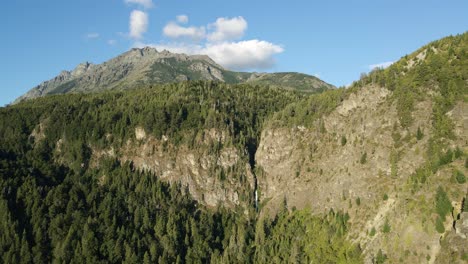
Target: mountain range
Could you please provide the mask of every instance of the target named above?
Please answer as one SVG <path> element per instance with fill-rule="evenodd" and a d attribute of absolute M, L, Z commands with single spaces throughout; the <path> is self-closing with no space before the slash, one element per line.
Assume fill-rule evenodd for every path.
<path fill-rule="evenodd" d="M 96 65 L 88 62 L 81 63 L 73 71 L 63 71 L 57 76 L 36 86 L 19 98 L 15 102 L 52 94 L 60 94 L 72 92 L 97 92 L 107 90 L 120 90 L 136 88 L 148 84 L 170 83 L 194 80 L 207 80 L 223 82 L 232 84 L 241 83 L 247 83 L 255 85 L 266 85 L 305 92 L 319 92 L 329 89 L 334 89 L 335 87 L 313 76 L 294 72 L 280 73 L 259 73 L 237 72 L 227 70 L 205 55 L 193 55 L 177 54 L 166 51 L 158 52 L 155 48 L 146 47 L 141 49 L 135 48 L 101 64 Z"/>

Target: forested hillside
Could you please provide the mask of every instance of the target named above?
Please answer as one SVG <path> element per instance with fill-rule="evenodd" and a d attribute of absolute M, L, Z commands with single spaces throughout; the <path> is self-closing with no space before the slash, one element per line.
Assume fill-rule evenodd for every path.
<path fill-rule="evenodd" d="M 252 262 L 272 259 L 278 263 L 291 260 L 359 261 L 360 255 L 359 248 L 346 241 L 348 214 L 331 212 L 323 216 L 314 216 L 306 211 L 290 212 L 285 208 L 276 219 L 257 222 L 252 189 L 248 184 L 244 185 L 246 197 L 236 208 L 227 210 L 222 203 L 216 208 L 208 208 L 192 199 L 187 186 L 162 182 L 154 173 L 135 168 L 132 162 L 123 162 L 116 157 L 102 157 L 97 165 L 93 163 L 93 149 L 113 147 L 117 149 L 126 146 L 135 135 L 135 127 L 141 127 L 151 136 L 159 139 L 165 136 L 167 151 L 184 146 L 193 149 L 200 148 L 198 139 L 209 129 L 225 131 L 227 140 L 213 142 L 204 147 L 215 153 L 228 145 L 240 150 L 247 164 L 255 166 L 253 159 L 264 120 L 276 111 L 304 96 L 284 90 L 245 85 L 233 86 L 209 82 L 191 82 L 142 88 L 134 91 L 81 95 L 51 96 L 20 104 L 0 110 L 1 160 L 1 241 L 0 254 L 5 262 L 106 262 L 115 263 L 158 262 L 162 263 L 233 262 Z M 320 236 L 303 236 L 305 230 Z M 295 255 L 290 256 L 290 248 L 295 248 Z M 298 235 L 304 237 L 297 242 Z"/>
<path fill-rule="evenodd" d="M 132 90 L 79 94 L 52 95 L 26 101 L 0 109 L 0 256 L 5 263 L 34 263 L 55 262 L 78 263 L 266 263 L 376 263 L 391 262 L 414 263 L 429 262 L 454 263 L 468 259 L 464 222 L 468 221 L 467 206 L 467 86 L 468 80 L 467 33 L 431 43 L 387 68 L 374 70 L 347 89 L 334 89 L 318 94 L 309 94 L 280 88 L 282 79 L 294 78 L 286 74 L 275 80 L 275 85 L 264 85 L 269 76 L 259 76 L 256 82 L 236 85 L 209 81 L 192 81 L 167 84 L 143 84 Z"/>

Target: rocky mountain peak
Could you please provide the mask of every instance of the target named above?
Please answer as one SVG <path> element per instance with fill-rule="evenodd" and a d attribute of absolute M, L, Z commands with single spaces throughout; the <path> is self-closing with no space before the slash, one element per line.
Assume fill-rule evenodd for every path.
<path fill-rule="evenodd" d="M 72 76 L 75 77 L 80 76 L 84 74 L 93 66 L 95 65 L 91 63 L 86 61 L 87 62 L 80 63 L 71 73 Z"/>
<path fill-rule="evenodd" d="M 138 57 L 142 57 L 154 55 L 159 53 L 157 49 L 147 46 L 146 47 L 140 48 L 133 48 L 127 53 L 125 54 L 132 56 Z"/>

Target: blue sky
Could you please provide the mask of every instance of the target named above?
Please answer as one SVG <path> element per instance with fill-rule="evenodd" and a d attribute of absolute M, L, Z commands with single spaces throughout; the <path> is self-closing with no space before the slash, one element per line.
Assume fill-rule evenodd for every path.
<path fill-rule="evenodd" d="M 360 73 L 369 71 L 371 65 L 394 61 L 431 41 L 468 30 L 468 0 L 442 1 L 427 0 L 423 1 L 378 0 L 360 1 L 308 1 L 296 0 L 286 1 L 242 0 L 232 1 L 198 0 L 88 0 L 73 1 L 53 0 L 16 0 L 2 2 L 0 10 L 0 22 L 2 22 L 0 54 L 2 61 L 0 65 L 0 105 L 7 104 L 36 85 L 59 74 L 61 70 L 70 70 L 83 61 L 101 63 L 132 48 L 146 45 L 191 53 L 206 53 L 226 67 L 239 70 L 272 71 L 296 71 L 316 75 L 322 79 L 337 86 L 346 85 L 359 78 Z"/>

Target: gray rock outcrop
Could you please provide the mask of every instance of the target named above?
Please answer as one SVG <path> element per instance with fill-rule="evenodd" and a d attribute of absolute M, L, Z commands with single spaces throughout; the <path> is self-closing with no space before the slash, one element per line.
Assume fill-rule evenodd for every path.
<path fill-rule="evenodd" d="M 455 225 L 456 233 L 456 234 L 465 239 L 467 238 L 468 234 L 468 212 L 462 212 L 460 215 L 460 219 L 456 221 Z"/>

